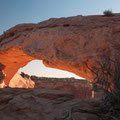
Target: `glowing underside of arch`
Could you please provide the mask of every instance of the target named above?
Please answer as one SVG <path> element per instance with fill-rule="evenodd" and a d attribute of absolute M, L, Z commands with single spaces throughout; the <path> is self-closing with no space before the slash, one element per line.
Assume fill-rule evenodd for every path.
<path fill-rule="evenodd" d="M 19 72 L 24 72 L 30 75 L 34 75 L 42 77 L 51 77 L 62 78 L 66 78 L 67 77 L 68 78 L 73 77 L 77 79 L 85 79 L 83 78 L 78 76 L 73 73 L 70 72 L 57 69 L 51 68 L 44 66 L 44 63 L 43 65 L 42 60 L 34 60 L 30 62 L 25 66 L 26 67 L 20 68 L 18 72 L 21 73 Z"/>

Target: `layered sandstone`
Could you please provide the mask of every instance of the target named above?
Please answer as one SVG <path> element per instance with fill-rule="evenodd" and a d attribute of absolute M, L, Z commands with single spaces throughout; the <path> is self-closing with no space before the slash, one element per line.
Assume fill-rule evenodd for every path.
<path fill-rule="evenodd" d="M 49 79 L 42 78 L 44 79 L 40 78 L 42 79 L 40 80 L 35 81 L 35 86 L 33 87 L 38 88 L 46 88 L 54 90 L 59 90 L 69 92 L 73 94 L 74 94 L 74 95 L 76 98 L 85 99 L 94 97 L 94 94 L 91 93 L 93 93 L 92 90 L 93 86 L 92 85 L 89 81 L 85 80 L 79 80 L 72 78 L 48 78 Z"/>
<path fill-rule="evenodd" d="M 87 79 L 92 80 L 91 76 L 92 76 L 91 72 L 85 67 L 83 63 L 87 61 L 89 66 L 92 63 L 94 63 L 95 59 L 99 56 L 104 52 L 105 55 L 113 56 L 120 47 L 120 14 L 115 14 L 115 15 L 111 17 L 103 16 L 80 16 L 64 18 L 54 18 L 41 22 L 37 24 L 20 24 L 16 26 L 5 32 L 4 33 L 4 34 L 0 36 L 0 61 L 5 67 L 4 72 L 6 76 L 5 80 L 4 80 L 6 85 L 9 85 L 9 81 L 18 70 L 19 68 L 24 66 L 29 62 L 32 60 L 36 59 L 43 60 L 43 62 L 46 66 L 64 70 L 72 72 L 78 75 Z"/>
<path fill-rule="evenodd" d="M 93 90 L 92 91 L 93 86 L 92 85 L 89 81 L 80 79 L 68 78 L 49 78 L 33 76 L 32 77 L 26 74 L 25 73 L 22 77 L 19 73 L 16 73 L 10 81 L 9 86 L 9 87 L 14 88 L 43 88 L 55 90 L 59 90 L 68 92 L 73 93 L 76 98 L 85 99 L 94 97 L 94 94 L 92 94 Z"/>
<path fill-rule="evenodd" d="M 4 89 L 0 89 L 0 98 L 1 96 L 0 103 L 0 120 L 23 120 L 58 120 L 55 118 L 63 117 L 67 111 L 68 112 L 73 106 L 78 106 L 83 107 L 86 109 L 93 107 L 96 103 L 95 101 L 91 101 L 87 100 L 83 101 L 79 99 L 75 99 L 73 95 L 71 93 L 53 90 L 45 89 L 32 89 L 26 88 L 28 89 L 8 88 L 2 88 Z M 76 120 L 97 120 L 100 118 L 95 114 L 84 112 L 76 112 L 72 114 Z"/>

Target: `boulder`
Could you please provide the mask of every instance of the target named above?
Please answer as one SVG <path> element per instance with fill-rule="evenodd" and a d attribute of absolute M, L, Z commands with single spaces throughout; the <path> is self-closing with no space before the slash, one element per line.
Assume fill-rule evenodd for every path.
<path fill-rule="evenodd" d="M 10 81 L 9 86 L 9 87 L 16 88 L 34 88 L 35 83 L 29 78 L 24 78 L 18 73 L 16 73 Z"/>

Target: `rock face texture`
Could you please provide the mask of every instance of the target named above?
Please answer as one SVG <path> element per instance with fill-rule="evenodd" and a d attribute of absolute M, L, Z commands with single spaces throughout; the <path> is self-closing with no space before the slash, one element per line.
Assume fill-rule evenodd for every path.
<path fill-rule="evenodd" d="M 92 84 L 90 84 L 90 82 L 86 80 L 78 80 L 72 79 L 70 80 L 69 78 L 63 79 L 61 77 L 61 81 L 60 79 L 58 80 L 59 79 L 53 80 L 55 79 L 51 80 L 53 79 L 43 80 L 45 79 L 41 80 L 35 81 L 35 86 L 33 87 L 38 88 L 46 88 L 54 90 L 59 90 L 69 92 L 73 94 L 75 94 L 73 95 L 77 98 L 84 99 L 86 99 L 94 97 L 92 90 L 93 86 L 92 88 Z M 67 80 L 69 79 L 69 81 Z"/>
<path fill-rule="evenodd" d="M 0 51 L 0 62 L 6 67 L 1 71 L 5 74 L 5 78 L 4 80 L 6 85 L 9 85 L 9 82 L 18 70 L 20 68 L 19 66 L 23 67 L 24 66 L 30 61 L 33 59 L 32 57 L 25 54 L 18 49 L 20 48 L 11 48 L 11 49 L 3 51 Z"/>
<path fill-rule="evenodd" d="M 4 65 L 0 63 L 0 88 L 4 88 L 5 86 L 5 84 L 3 80 L 5 78 L 5 74 L 3 73 L 3 69 L 6 67 Z"/>
<path fill-rule="evenodd" d="M 16 73 L 10 81 L 9 86 L 9 87 L 16 88 L 34 88 L 35 83 L 29 78 L 24 78 L 18 73 Z"/>
<path fill-rule="evenodd" d="M 2 88 L 4 89 L 0 89 L 0 98 L 1 96 L 0 103 L 0 120 L 23 120 L 57 120 L 54 118 L 62 117 L 64 113 L 69 111 L 69 109 L 73 106 L 79 106 L 87 108 L 89 108 L 93 106 L 90 101 L 86 100 L 87 101 L 83 101 L 79 99 L 75 99 L 73 95 L 71 93 L 59 91 L 52 90 L 46 89 L 28 89 L 30 88 L 24 89 L 20 88 L 22 89 Z M 80 113 L 77 112 L 73 114 L 75 119 L 78 120 L 99 120 L 98 116 L 95 114 L 85 112 L 81 113 Z M 95 102 L 94 103 L 95 105 Z"/>
<path fill-rule="evenodd" d="M 2 72 L 3 68 L 4 70 L 4 65 L 0 63 L 0 81 L 5 78 L 5 76 Z"/>
<path fill-rule="evenodd" d="M 53 90 L 57 90 L 69 92 L 73 94 L 74 94 L 75 98 L 86 99 L 95 97 L 94 96 L 92 89 L 93 87 L 92 85 L 89 81 L 80 79 L 68 78 L 53 78 L 37 77 L 30 77 L 30 76 L 25 74 L 24 77 L 22 76 L 18 73 L 17 72 L 11 80 L 10 79 L 9 87 L 14 88 L 44 88 Z"/>
<path fill-rule="evenodd" d="M 4 34 L 0 36 L 0 61 L 5 67 L 4 71 L 2 71 L 6 74 L 5 83 L 7 85 L 9 85 L 9 81 L 18 70 L 19 68 L 24 66 L 29 62 L 32 60 L 36 59 L 43 60 L 46 66 L 64 70 L 72 72 L 76 74 L 89 80 L 92 80 L 90 71 L 83 64 L 86 60 L 90 66 L 92 62 L 93 64 L 95 60 L 98 56 L 99 56 L 104 52 L 105 55 L 113 56 L 120 47 L 120 14 L 115 14 L 115 15 L 111 17 L 102 16 L 80 16 L 64 18 L 54 18 L 41 22 L 37 24 L 20 24 L 16 26 L 5 32 L 4 33 Z"/>

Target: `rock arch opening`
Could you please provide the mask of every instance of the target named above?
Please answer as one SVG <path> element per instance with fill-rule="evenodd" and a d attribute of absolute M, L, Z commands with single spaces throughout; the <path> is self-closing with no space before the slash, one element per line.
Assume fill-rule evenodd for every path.
<path fill-rule="evenodd" d="M 55 90 L 59 90 L 72 93 L 77 97 L 82 99 L 91 97 L 92 95 L 92 86 L 89 81 L 86 80 L 72 73 L 65 71 L 62 70 L 58 70 L 54 68 L 49 68 L 45 66 L 42 62 L 42 60 L 34 60 L 30 62 L 27 65 L 22 68 L 21 67 L 15 75 L 14 75 L 9 84 L 9 87 L 16 88 L 42 88 Z"/>
<path fill-rule="evenodd" d="M 72 71 L 70 72 L 76 73 L 75 68 L 76 67 L 72 68 L 69 64 L 69 63 L 65 61 L 65 62 L 55 58 L 55 61 L 53 58 L 53 61 L 52 61 L 45 57 L 41 57 L 31 54 L 33 55 L 30 55 L 24 51 L 19 48 L 12 48 L 14 47 L 7 49 L 0 52 L 0 61 L 5 67 L 2 71 L 5 75 L 5 80 L 4 78 L 5 85 L 9 86 L 9 83 L 13 76 L 15 75 L 19 68 L 23 67 L 31 61 L 36 59 L 43 60 L 43 64 L 46 66 L 53 68 L 56 68 L 68 71 Z"/>
<path fill-rule="evenodd" d="M 66 71 L 58 69 L 47 67 L 43 64 L 43 60 L 32 60 L 32 61 L 27 64 L 27 65 L 22 68 L 21 67 L 18 71 L 19 73 L 23 72 L 28 74 L 31 75 L 35 75 L 39 77 L 43 77 L 58 78 L 71 78 L 72 77 L 76 79 L 85 79 L 83 78 L 78 76 L 73 73 Z"/>

